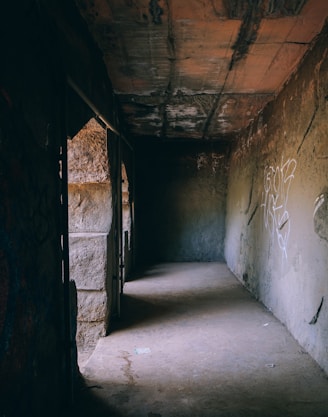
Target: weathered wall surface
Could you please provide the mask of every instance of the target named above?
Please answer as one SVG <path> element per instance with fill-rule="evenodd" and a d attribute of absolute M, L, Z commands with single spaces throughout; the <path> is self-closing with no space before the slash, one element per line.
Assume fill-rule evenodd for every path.
<path fill-rule="evenodd" d="M 327 31 L 326 27 L 314 49 L 309 53 L 298 72 L 294 75 L 276 101 L 269 106 L 239 143 L 232 155 L 228 188 L 225 254 L 228 265 L 237 276 L 284 323 L 299 342 L 318 362 L 328 373 L 328 237 L 328 121 L 327 116 L 328 80 Z"/>
<path fill-rule="evenodd" d="M 106 130 L 92 118 L 72 140 L 68 141 L 69 236 L 70 250 L 70 278 L 75 281 L 77 290 L 77 304 L 78 310 L 77 321 L 77 343 L 80 350 L 94 345 L 99 337 L 106 335 L 111 301 L 111 276 L 108 251 L 108 236 L 111 226 L 112 212 L 111 189 L 108 159 Z"/>
<path fill-rule="evenodd" d="M 138 258 L 139 262 L 166 261 L 214 261 L 223 260 L 223 247 L 225 228 L 224 222 L 225 216 L 226 181 L 226 158 L 222 151 L 214 146 L 210 147 L 203 145 L 192 146 L 189 142 L 188 146 L 167 144 L 143 147 L 139 149 L 136 159 L 138 161 L 136 191 L 137 226 Z"/>
<path fill-rule="evenodd" d="M 65 81 L 60 76 L 60 69 L 47 63 L 45 46 L 39 39 L 40 22 L 37 12 L 30 6 L 28 17 L 24 16 L 24 8 L 11 3 L 16 13 L 6 13 L 6 4 L 2 10 L 0 21 L 2 33 L 0 43 L 2 54 L 0 74 L 0 387 L 0 416 L 39 416 L 46 406 L 50 415 L 57 414 L 64 401 L 64 389 L 68 387 L 64 377 L 65 350 L 63 346 L 64 334 L 61 265 L 62 255 L 61 244 L 59 156 L 61 133 L 61 107 L 65 97 L 61 93 Z M 11 18 L 15 15 L 15 23 Z"/>
<path fill-rule="evenodd" d="M 74 344 L 75 310 L 69 311 L 63 307 L 68 305 L 66 296 L 71 289 L 72 307 L 76 295 L 73 285 L 63 285 L 63 265 L 62 234 L 66 234 L 66 216 L 61 204 L 64 199 L 61 192 L 67 187 L 60 182 L 61 148 L 65 148 L 66 128 L 70 126 L 69 134 L 86 122 L 84 112 L 66 111 L 65 106 L 69 102 L 67 94 L 67 74 L 80 85 L 84 84 L 89 96 L 108 117 L 113 111 L 113 97 L 101 57 L 96 51 L 94 44 L 84 29 L 83 21 L 76 13 L 73 2 L 24 0 L 19 2 L 14 1 L 2 3 L 0 18 L 1 35 L 0 40 L 1 58 L 0 73 L 0 388 L 0 415 L 9 417 L 62 415 L 62 408 L 68 404 L 72 389 L 70 378 L 76 375 L 76 362 Z M 71 330 L 67 324 L 71 317 Z"/>

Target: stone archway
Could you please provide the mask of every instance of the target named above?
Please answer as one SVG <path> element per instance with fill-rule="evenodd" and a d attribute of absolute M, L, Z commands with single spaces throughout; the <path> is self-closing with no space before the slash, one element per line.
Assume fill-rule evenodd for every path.
<path fill-rule="evenodd" d="M 68 143 L 68 187 L 70 278 L 76 282 L 78 311 L 77 316 L 77 346 L 80 354 L 93 348 L 100 336 L 105 336 L 108 326 L 111 305 L 110 282 L 112 278 L 109 260 L 109 236 L 112 220 L 112 191 L 108 158 L 107 141 L 107 131 L 93 117 Z"/>

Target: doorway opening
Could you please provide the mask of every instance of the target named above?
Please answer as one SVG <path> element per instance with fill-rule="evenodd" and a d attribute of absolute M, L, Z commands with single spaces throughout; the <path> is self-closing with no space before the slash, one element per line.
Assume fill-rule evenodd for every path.
<path fill-rule="evenodd" d="M 88 356 L 95 346 L 99 338 L 106 335 L 111 307 L 110 281 L 112 276 L 109 253 L 110 249 L 109 244 L 112 219 L 112 189 L 107 144 L 107 131 L 95 118 L 91 118 L 73 138 L 67 143 L 68 179 L 69 248 L 70 260 L 70 280 L 75 282 L 77 297 L 77 320 L 76 339 L 79 361 Z"/>
<path fill-rule="evenodd" d="M 77 321 L 76 338 L 79 366 L 83 365 L 94 349 L 100 337 L 106 336 L 109 332 L 113 320 L 120 317 L 121 305 L 120 301 L 125 281 L 129 276 L 133 267 L 133 193 L 131 187 L 133 182 L 130 178 L 133 154 L 123 147 L 120 138 L 110 132 L 103 124 L 93 117 L 67 142 L 68 201 L 69 265 L 70 280 L 74 282 L 76 289 L 76 317 Z M 128 170 L 123 160 L 125 155 L 128 161 Z"/>
<path fill-rule="evenodd" d="M 128 280 L 131 273 L 132 265 L 133 262 L 132 255 L 132 206 L 130 196 L 129 181 L 126 169 L 124 162 L 122 162 L 122 228 L 122 256 L 121 260 L 122 270 L 122 285 L 121 292 L 123 292 L 123 287 L 126 280 Z"/>

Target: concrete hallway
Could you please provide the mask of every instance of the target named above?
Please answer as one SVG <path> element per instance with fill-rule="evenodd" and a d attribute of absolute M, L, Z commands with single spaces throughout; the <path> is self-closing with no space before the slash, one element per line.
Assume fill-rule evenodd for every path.
<path fill-rule="evenodd" d="M 328 378 L 312 359 L 299 345 L 279 321 L 247 292 L 222 263 L 175 263 L 157 265 L 146 271 L 135 280 L 126 284 L 122 301 L 122 318 L 118 326 L 108 337 L 100 339 L 95 350 L 86 363 L 79 364 L 87 385 L 82 388 L 77 402 L 76 415 L 83 416 L 176 417 L 328 417 Z"/>

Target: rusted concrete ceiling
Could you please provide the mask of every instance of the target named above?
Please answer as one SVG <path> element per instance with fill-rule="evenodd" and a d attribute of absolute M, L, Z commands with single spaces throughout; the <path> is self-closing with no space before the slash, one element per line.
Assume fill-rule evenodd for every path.
<path fill-rule="evenodd" d="M 128 132 L 135 136 L 148 136 L 166 139 L 190 138 L 195 139 L 220 139 L 236 133 L 246 127 L 269 101 L 273 99 L 288 79 L 323 26 L 328 15 L 328 0 L 95 0 L 76 0 L 77 5 L 102 53 L 115 91 L 121 103 Z"/>

